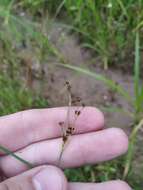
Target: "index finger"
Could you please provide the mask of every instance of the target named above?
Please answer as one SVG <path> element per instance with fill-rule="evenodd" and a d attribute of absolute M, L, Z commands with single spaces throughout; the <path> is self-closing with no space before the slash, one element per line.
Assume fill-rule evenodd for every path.
<path fill-rule="evenodd" d="M 66 107 L 60 107 L 60 108 L 38 109 L 24 111 L 9 115 L 0 117 L 0 144 L 4 146 L 13 151 L 20 149 L 32 143 L 47 139 L 56 138 L 61 136 L 61 130 L 59 126 L 59 122 L 61 121 L 65 121 L 66 117 L 67 109 Z M 99 130 L 103 128 L 104 122 L 104 118 L 102 113 L 97 109 L 93 107 L 85 107 L 81 114 L 76 123 L 76 134 L 89 132 Z M 76 108 L 72 108 L 73 112 Z M 71 120 L 73 119 L 72 117 Z"/>

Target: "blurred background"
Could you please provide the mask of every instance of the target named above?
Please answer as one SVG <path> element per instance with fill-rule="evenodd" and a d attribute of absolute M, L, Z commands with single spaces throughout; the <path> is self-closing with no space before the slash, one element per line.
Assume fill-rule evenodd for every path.
<path fill-rule="evenodd" d="M 58 92 L 63 88 L 65 81 L 69 81 L 72 85 L 74 93 L 82 98 L 83 102 L 87 105 L 96 106 L 104 112 L 107 127 L 118 127 L 123 128 L 130 137 L 130 144 L 128 153 L 124 156 L 108 163 L 103 163 L 93 166 L 87 166 L 76 169 L 65 170 L 65 172 L 70 181 L 81 181 L 98 182 L 115 179 L 125 179 L 135 190 L 139 190 L 143 185 L 143 151 L 142 147 L 143 143 L 143 132 L 142 128 L 143 122 L 143 96 L 142 71 L 143 67 L 142 63 L 143 59 L 143 1 L 141 0 L 102 0 L 98 1 L 92 0 L 0 0 L 0 114 L 3 115 L 26 109 L 50 107 L 67 105 L 66 98 Z"/>

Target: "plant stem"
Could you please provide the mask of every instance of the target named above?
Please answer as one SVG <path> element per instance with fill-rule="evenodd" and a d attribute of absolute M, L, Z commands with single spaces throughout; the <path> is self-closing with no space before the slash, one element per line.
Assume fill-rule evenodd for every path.
<path fill-rule="evenodd" d="M 134 148 L 136 137 L 137 134 L 139 130 L 140 130 L 143 125 L 143 118 L 133 129 L 130 135 L 130 140 L 129 147 L 125 163 L 125 166 L 123 176 L 124 181 L 128 175 L 131 165 L 131 164 L 133 157 Z"/>

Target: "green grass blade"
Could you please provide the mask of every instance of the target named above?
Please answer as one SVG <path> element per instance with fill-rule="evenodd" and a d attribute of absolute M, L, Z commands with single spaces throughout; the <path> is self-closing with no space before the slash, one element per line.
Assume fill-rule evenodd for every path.
<path fill-rule="evenodd" d="M 138 100 L 139 100 L 139 96 L 140 92 L 139 93 L 140 89 L 140 55 L 139 51 L 140 47 L 139 32 L 136 32 L 135 45 L 135 57 L 134 72 L 134 91 L 135 95 L 136 107 L 137 111 L 139 106 L 140 106 Z"/>
<path fill-rule="evenodd" d="M 54 19 L 56 19 L 59 14 L 61 11 L 61 10 L 63 7 L 66 1 L 67 0 L 63 0 L 58 7 L 55 14 Z"/>
<path fill-rule="evenodd" d="M 92 77 L 97 80 L 101 81 L 107 85 L 109 87 L 116 91 L 124 97 L 130 102 L 133 103 L 133 100 L 127 91 L 122 87 L 120 86 L 122 85 L 117 84 L 114 81 L 107 78 L 102 75 L 96 73 L 91 71 L 90 70 L 75 66 L 67 64 L 57 64 L 63 67 L 67 68 L 80 73 L 85 74 L 91 77 Z"/>
<path fill-rule="evenodd" d="M 137 111 L 141 113 L 143 112 L 143 86 L 140 86 L 140 90 L 139 88 L 140 92 L 139 90 L 139 95 L 137 99 Z M 137 112 L 137 114 L 138 114 L 138 113 Z"/>
<path fill-rule="evenodd" d="M 9 155 L 13 157 L 23 163 L 29 167 L 27 168 L 33 168 L 33 165 L 27 161 L 18 156 L 14 153 L 8 149 L 1 145 L 0 146 L 0 150 L 8 155 Z"/>
<path fill-rule="evenodd" d="M 139 22 L 133 31 L 136 31 L 140 29 L 141 27 L 142 29 L 143 24 L 143 20 L 140 22 Z"/>
<path fill-rule="evenodd" d="M 129 111 L 124 109 L 125 108 L 113 107 L 114 106 L 108 107 L 102 106 L 101 105 L 100 110 L 104 112 L 110 112 L 108 113 L 112 112 L 111 113 L 117 112 L 115 113 L 122 113 L 128 116 L 133 119 L 134 119 L 134 114 L 133 113 Z"/>
<path fill-rule="evenodd" d="M 126 10 L 126 8 L 121 0 L 117 0 L 117 1 L 121 8 L 125 16 L 128 18 L 128 14 Z"/>
<path fill-rule="evenodd" d="M 123 177 L 124 181 L 128 175 L 131 165 L 134 153 L 134 149 L 136 138 L 138 132 L 143 126 L 143 119 L 135 126 L 134 126 L 130 136 L 130 142 L 128 152 L 126 158 L 124 172 Z"/>

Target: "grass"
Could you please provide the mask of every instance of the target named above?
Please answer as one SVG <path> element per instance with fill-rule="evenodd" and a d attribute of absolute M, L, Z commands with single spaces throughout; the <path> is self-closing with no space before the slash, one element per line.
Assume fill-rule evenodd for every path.
<path fill-rule="evenodd" d="M 0 31 L 0 89 L 0 114 L 3 115 L 25 109 L 36 107 L 47 107 L 47 101 L 38 94 L 33 96 L 33 92 L 26 86 L 23 85 L 23 81 L 20 78 L 21 59 L 18 55 L 18 51 L 26 45 L 31 48 L 33 52 L 36 52 L 36 57 L 41 63 L 47 59 L 47 55 L 52 54 L 58 58 L 63 64 L 60 65 L 72 70 L 94 78 L 95 80 L 99 80 L 112 89 L 132 105 L 134 111 L 124 110 L 124 112 L 130 115 L 134 120 L 133 129 L 130 138 L 130 145 L 127 157 L 96 166 L 86 166 L 82 168 L 65 171 L 69 179 L 73 181 L 105 181 L 110 179 L 125 178 L 132 184 L 135 190 L 141 189 L 141 179 L 138 183 L 131 167 L 134 150 L 134 143 L 138 132 L 142 126 L 143 102 L 143 87 L 141 83 L 141 59 L 140 52 L 142 49 L 142 43 L 143 37 L 141 32 L 143 24 L 143 4 L 142 0 L 116 0 L 118 1 L 110 0 L 107 1 L 103 0 L 99 1 L 87 0 L 89 1 L 81 0 L 52 0 L 48 1 L 44 0 L 6 0 L 4 1 L 0 0 L 0 22 L 1 26 Z M 131 59 L 132 68 L 134 68 L 134 97 L 131 97 L 127 90 L 120 85 L 104 76 L 93 72 L 84 67 L 76 67 L 67 63 L 61 53 L 57 50 L 44 33 L 42 26 L 45 20 L 45 17 L 62 21 L 64 26 L 77 35 L 83 48 L 90 49 L 92 54 L 101 58 L 104 69 L 108 69 L 109 67 L 122 65 L 127 59 Z M 120 109 L 116 108 L 116 111 L 123 111 Z M 132 61 L 132 57 L 136 58 Z M 127 60 L 127 68 L 129 64 Z"/>
<path fill-rule="evenodd" d="M 35 96 L 35 92 L 34 95 L 32 91 L 27 88 L 26 88 L 22 85 L 22 81 L 21 81 L 17 79 L 16 81 L 16 77 L 11 80 L 11 78 L 4 73 L 2 71 L 0 74 L 0 89 L 1 87 L 0 96 L 0 115 L 4 115 L 16 112 L 17 111 L 18 111 L 31 108 L 46 107 L 48 105 L 46 100 L 38 95 Z M 5 152 L 3 153 L 8 154 L 10 155 L 21 162 L 27 165 L 28 168 L 32 168 L 33 167 L 32 164 L 18 156 L 5 147 L 1 145 L 0 146 L 0 151 Z"/>
<path fill-rule="evenodd" d="M 51 14 L 53 17 L 59 19 L 63 18 L 65 14 L 67 15 L 64 26 L 71 29 L 75 33 L 79 34 L 80 41 L 82 42 L 83 47 L 91 49 L 95 53 L 100 57 L 103 63 L 105 69 L 110 65 L 114 64 L 122 64 L 122 62 L 132 54 L 133 50 L 134 35 L 134 31 L 141 29 L 143 21 L 142 1 L 138 0 L 128 0 L 125 2 L 121 0 L 114 1 L 112 0 L 96 2 L 91 0 L 87 1 L 81 0 L 75 1 L 67 0 L 63 0 L 49 1 L 48 3 L 44 0 L 23 0 L 19 2 L 15 0 L 6 0 L 5 3 L 1 2 L 0 15 L 4 20 L 4 27 L 5 25 L 9 37 L 13 33 L 17 40 L 21 40 L 25 36 L 22 31 L 26 31 L 31 37 L 35 36 L 35 31 L 33 34 L 33 22 L 28 21 L 25 17 L 20 17 L 17 10 L 20 9 L 25 14 L 31 14 L 33 21 L 36 21 L 44 15 L 45 13 L 49 18 Z M 19 25 L 21 26 L 22 30 L 18 31 Z M 36 42 L 36 36 L 35 39 Z"/>
<path fill-rule="evenodd" d="M 68 16 L 69 16 L 70 24 L 75 32 L 80 34 L 81 41 L 83 42 L 83 46 L 91 49 L 98 54 L 101 58 L 106 69 L 110 65 L 115 63 L 116 58 L 122 59 L 130 55 L 126 53 L 128 48 L 131 52 L 133 49 L 132 45 L 134 40 L 134 35 L 133 30 L 142 26 L 143 12 L 141 8 L 142 6 L 142 1 L 129 0 L 127 1 L 118 0 L 116 1 L 112 0 L 106 1 L 104 0 L 100 1 L 96 1 L 88 0 L 90 1 L 79 0 L 77 1 L 63 0 L 59 6 L 57 10 L 58 10 L 58 15 L 62 14 L 65 11 Z M 121 64 L 119 59 L 118 64 Z"/>
<path fill-rule="evenodd" d="M 38 18 L 39 20 L 38 16 L 42 17 L 43 14 L 51 15 L 55 18 L 62 19 L 66 13 L 67 16 L 65 22 L 65 27 L 69 28 L 80 36 L 80 39 L 84 47 L 91 49 L 95 53 L 101 58 L 104 66 L 106 69 L 109 65 L 116 64 L 122 64 L 122 60 L 126 59 L 133 52 L 134 30 L 141 29 L 143 21 L 143 12 L 142 7 L 143 3 L 139 0 L 128 0 L 125 2 L 121 0 L 116 1 L 112 0 L 105 1 L 105 0 L 98 2 L 90 0 L 89 1 L 79 0 L 61 0 L 51 1 L 39 0 L 22 0 L 21 2 L 17 1 L 6 0 L 5 3 L 1 1 L 1 7 L 0 14 L 4 19 L 4 24 L 7 25 L 7 28 L 12 26 L 11 34 L 13 30 L 15 36 L 21 39 L 23 35 L 22 33 L 17 31 L 17 25 L 15 25 L 15 21 L 20 23 L 18 24 L 23 25 L 24 32 L 26 30 L 31 30 L 30 22 L 23 18 L 20 18 L 21 22 L 19 22 L 19 18 L 17 10 L 18 9 L 22 10 L 29 14 L 30 12 L 35 22 Z M 29 31 L 33 37 L 32 31 Z"/>
<path fill-rule="evenodd" d="M 0 94 L 0 114 L 3 115 L 16 112 L 17 111 L 32 108 L 44 107 L 48 106 L 48 104 L 47 100 L 42 97 L 29 89 L 24 86 L 26 85 L 23 85 L 23 81 L 18 78 L 16 79 L 10 79 L 8 75 L 1 73 L 0 78 L 0 85 L 1 89 Z"/>

